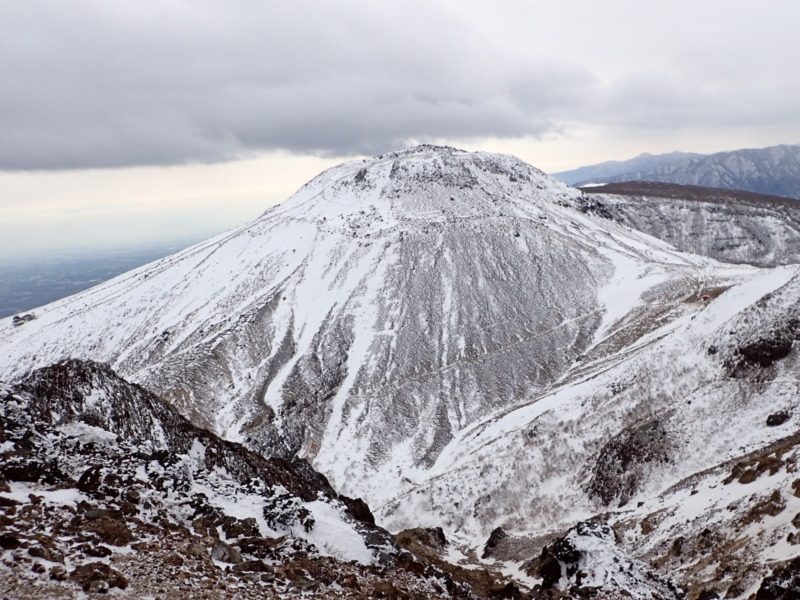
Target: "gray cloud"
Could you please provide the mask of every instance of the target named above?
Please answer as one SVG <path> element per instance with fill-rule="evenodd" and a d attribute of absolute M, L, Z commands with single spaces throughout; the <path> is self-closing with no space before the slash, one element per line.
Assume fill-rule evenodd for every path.
<path fill-rule="evenodd" d="M 750 91 L 734 69 L 736 46 L 725 44 L 731 58 L 698 59 L 678 71 L 647 63 L 654 54 L 629 48 L 630 63 L 614 63 L 624 74 L 615 75 L 602 64 L 614 58 L 621 30 L 608 32 L 608 39 L 578 35 L 560 15 L 545 12 L 542 4 L 509 2 L 522 12 L 481 17 L 487 3 L 443 2 L 364 3 L 350 0 L 277 2 L 188 0 L 111 3 L 103 0 L 70 2 L 10 2 L 0 5 L 0 169 L 59 169 L 218 161 L 274 149 L 331 156 L 382 152 L 413 141 L 538 136 L 575 124 L 598 124 L 621 128 L 691 127 L 699 123 L 735 124 L 747 119 L 796 122 L 800 89 L 764 75 L 763 85 L 783 92 L 783 99 L 769 101 L 764 89 Z M 676 47 L 662 49 L 680 67 L 682 48 L 706 49 L 701 28 L 691 40 L 676 39 Z M 526 18 L 537 26 L 528 30 L 516 23 Z M 763 73 L 751 58 L 748 73 Z M 570 12 L 591 3 L 573 1 Z M 747 101 L 732 103 L 732 93 Z"/>

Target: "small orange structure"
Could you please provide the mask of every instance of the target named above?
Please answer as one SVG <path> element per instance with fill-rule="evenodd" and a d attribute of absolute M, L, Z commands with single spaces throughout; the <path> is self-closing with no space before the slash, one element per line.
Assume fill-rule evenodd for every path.
<path fill-rule="evenodd" d="M 711 299 L 711 296 L 708 294 L 703 294 L 701 297 L 702 302 L 707 303 L 709 303 Z"/>

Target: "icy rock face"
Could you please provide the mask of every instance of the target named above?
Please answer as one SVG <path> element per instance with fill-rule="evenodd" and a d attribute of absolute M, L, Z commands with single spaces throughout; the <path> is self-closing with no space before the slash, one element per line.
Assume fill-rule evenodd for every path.
<path fill-rule="evenodd" d="M 581 201 L 582 209 L 616 221 L 665 241 L 682 250 L 710 257 L 724 262 L 749 264 L 768 267 L 800 262 L 800 203 L 773 197 L 731 193 L 724 190 L 677 186 L 651 186 L 640 184 L 641 192 L 632 189 L 623 196 L 614 194 L 615 187 L 611 185 L 607 193 L 587 193 Z M 627 184 L 631 189 L 637 184 Z"/>

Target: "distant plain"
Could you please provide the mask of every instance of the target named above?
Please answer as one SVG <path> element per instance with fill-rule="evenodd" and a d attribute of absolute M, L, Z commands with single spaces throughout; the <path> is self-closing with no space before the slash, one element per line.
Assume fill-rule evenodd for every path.
<path fill-rule="evenodd" d="M 123 249 L 98 253 L 54 256 L 47 259 L 18 263 L 0 263 L 0 318 L 31 311 L 36 308 L 87 289 L 121 274 L 175 252 L 189 245 L 188 243 L 178 244 L 173 243 L 133 249 Z"/>

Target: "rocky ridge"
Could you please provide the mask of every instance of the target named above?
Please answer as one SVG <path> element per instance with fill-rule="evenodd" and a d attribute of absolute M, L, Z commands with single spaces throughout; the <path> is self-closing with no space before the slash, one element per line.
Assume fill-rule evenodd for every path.
<path fill-rule="evenodd" d="M 765 267 L 800 263 L 800 203 L 794 200 L 747 192 L 650 182 L 628 182 L 587 188 L 581 200 L 582 209 L 649 234 L 687 252 L 704 255 L 724 262 L 750 264 Z"/>
<path fill-rule="evenodd" d="M 337 495 L 325 479 L 300 460 L 267 459 L 188 424 L 173 408 L 146 391 L 117 377 L 106 365 L 73 360 L 34 372 L 17 386 L 0 385 L 0 593 L 13 597 L 36 598 L 74 597 L 78 590 L 91 593 L 114 592 L 117 597 L 183 598 L 192 593 L 205 597 L 276 598 L 297 594 L 322 598 L 405 597 L 409 598 L 472 597 L 468 587 L 398 547 L 388 533 L 375 526 L 370 510 L 362 501 Z"/>

